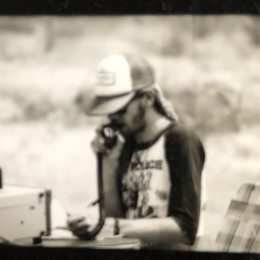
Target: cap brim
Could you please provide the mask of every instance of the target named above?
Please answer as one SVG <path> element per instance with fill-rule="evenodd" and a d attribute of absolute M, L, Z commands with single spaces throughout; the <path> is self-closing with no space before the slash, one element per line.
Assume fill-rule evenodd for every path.
<path fill-rule="evenodd" d="M 97 116 L 108 115 L 114 113 L 118 111 L 122 108 L 133 98 L 134 94 L 135 93 L 129 93 L 127 94 L 122 96 L 110 97 L 95 97 L 89 108 L 87 112 L 87 115 L 93 116 Z"/>

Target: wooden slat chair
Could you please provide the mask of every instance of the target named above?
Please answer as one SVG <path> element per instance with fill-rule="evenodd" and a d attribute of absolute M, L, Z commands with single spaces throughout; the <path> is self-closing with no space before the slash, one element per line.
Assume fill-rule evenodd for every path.
<path fill-rule="evenodd" d="M 225 216 L 224 222 L 221 230 L 218 234 L 216 240 L 216 251 L 235 252 L 249 252 L 260 253 L 260 186 L 252 184 L 244 184 L 239 188 L 237 198 L 232 200 L 231 201 L 229 207 Z"/>

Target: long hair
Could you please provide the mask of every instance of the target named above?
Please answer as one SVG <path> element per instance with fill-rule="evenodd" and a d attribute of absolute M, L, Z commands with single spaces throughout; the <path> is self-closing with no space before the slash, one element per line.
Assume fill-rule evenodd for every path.
<path fill-rule="evenodd" d="M 153 86 L 139 90 L 138 93 L 142 95 L 147 93 L 151 94 L 154 98 L 154 107 L 156 110 L 156 111 L 170 120 L 176 123 L 178 122 L 178 117 L 170 101 L 165 98 L 159 85 L 155 84 Z"/>

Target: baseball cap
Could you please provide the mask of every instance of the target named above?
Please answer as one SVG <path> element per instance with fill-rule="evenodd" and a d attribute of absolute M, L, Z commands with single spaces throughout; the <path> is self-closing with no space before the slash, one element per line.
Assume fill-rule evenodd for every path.
<path fill-rule="evenodd" d="M 142 57 L 134 54 L 113 54 L 103 59 L 98 65 L 96 75 L 96 82 L 93 89 L 94 93 L 93 98 L 87 112 L 88 115 L 94 116 L 111 114 L 116 112 L 122 108 L 134 97 L 136 92 L 142 89 L 151 87 L 155 82 L 155 74 L 153 69 L 149 63 Z"/>

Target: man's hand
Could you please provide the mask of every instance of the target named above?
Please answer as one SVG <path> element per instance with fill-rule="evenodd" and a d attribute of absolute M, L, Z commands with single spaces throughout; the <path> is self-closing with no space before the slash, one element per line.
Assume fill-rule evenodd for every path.
<path fill-rule="evenodd" d="M 89 239 L 90 232 L 89 228 L 91 226 L 87 223 L 86 218 L 87 217 L 81 216 L 73 216 L 75 217 L 69 216 L 67 220 L 67 225 L 69 229 L 73 234 L 81 239 Z"/>
<path fill-rule="evenodd" d="M 106 144 L 106 142 L 105 138 L 102 134 L 101 132 L 101 128 L 100 128 L 96 130 L 96 135 L 95 137 L 91 143 L 92 150 L 96 153 L 101 153 L 107 157 L 113 159 L 115 159 L 119 157 L 123 146 L 125 142 L 125 140 L 123 136 L 118 132 L 116 134 L 116 139 L 115 143 L 112 147 L 108 147 Z"/>
<path fill-rule="evenodd" d="M 67 225 L 70 231 L 76 236 L 83 240 L 88 240 L 94 238 L 89 236 L 90 234 L 90 226 L 93 226 L 89 224 L 88 223 L 85 217 L 80 216 L 71 218 L 73 217 L 70 216 L 67 221 Z M 107 218 L 106 217 L 105 222 L 103 227 L 98 234 L 95 234 L 100 238 L 104 238 L 114 236 L 115 219 L 113 218 Z"/>

